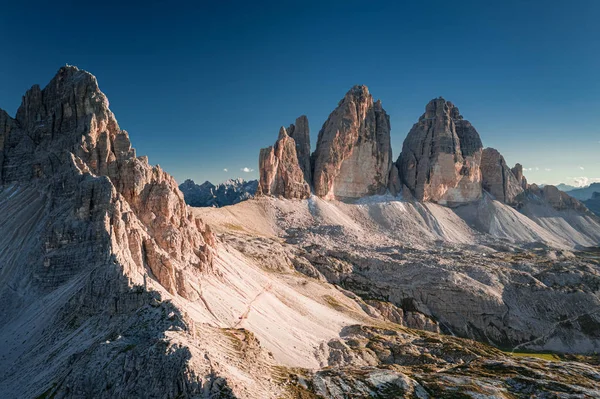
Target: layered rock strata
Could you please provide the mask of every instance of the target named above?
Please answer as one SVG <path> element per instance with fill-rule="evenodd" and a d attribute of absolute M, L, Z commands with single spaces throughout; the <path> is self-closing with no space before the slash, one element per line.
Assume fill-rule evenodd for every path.
<path fill-rule="evenodd" d="M 383 108 L 380 101 L 374 102 L 366 86 L 354 86 L 339 103 L 337 108 L 332 112 L 319 133 L 316 149 L 312 155 L 313 165 L 313 182 L 315 194 L 326 199 L 349 199 L 385 193 L 388 186 L 388 180 L 392 163 L 392 156 L 390 140 L 390 124 L 389 117 Z"/>
<path fill-rule="evenodd" d="M 481 196 L 481 175 L 480 168 L 482 145 L 479 135 L 470 122 L 464 120 L 457 107 L 440 97 L 429 102 L 424 113 L 410 131 L 404 142 L 402 152 L 397 161 L 397 165 L 402 183 L 407 186 L 414 198 L 420 201 L 431 201 L 447 205 L 460 204 L 478 200 Z"/>
<path fill-rule="evenodd" d="M 308 119 L 304 114 L 296 119 L 295 124 L 290 125 L 287 130 L 288 135 L 295 141 L 298 164 L 303 172 L 305 181 L 310 184 L 312 181 L 311 154 L 310 139 L 310 133 Z"/>
<path fill-rule="evenodd" d="M 507 165 L 503 157 L 496 149 L 490 148 L 483 149 L 481 164 L 482 181 L 483 189 L 491 194 L 497 200 L 507 204 L 515 204 L 516 197 L 523 192 L 523 180 L 522 169 L 519 176 L 520 180 L 514 175 L 512 170 Z"/>
<path fill-rule="evenodd" d="M 309 184 L 306 182 L 304 173 L 300 166 L 296 149 L 296 143 L 294 139 L 289 136 L 285 128 L 281 126 L 278 139 L 274 146 L 261 149 L 259 159 L 259 171 L 260 175 L 257 193 L 262 195 L 279 196 L 292 199 L 304 199 L 309 197 L 311 193 Z"/>
<path fill-rule="evenodd" d="M 190 213 L 174 179 L 158 166 L 151 166 L 146 157 L 136 157 L 127 132 L 120 129 L 104 95 L 99 89 L 94 76 L 75 67 L 65 66 L 57 74 L 43 90 L 35 84 L 26 94 L 14 120 L 1 111 L 0 115 L 1 183 L 7 185 L 30 183 L 39 187 L 50 197 L 48 206 L 64 206 L 74 200 L 75 208 L 73 216 L 77 223 L 56 228 L 48 233 L 45 246 L 50 249 L 44 260 L 44 274 L 52 275 L 52 264 L 61 264 L 59 247 L 74 245 L 68 238 L 78 236 L 67 232 L 82 223 L 97 223 L 92 233 L 97 236 L 105 229 L 110 239 L 105 249 L 127 270 L 136 271 L 138 275 L 149 274 L 170 292 L 192 299 L 197 298 L 199 282 L 192 279 L 183 279 L 181 272 L 190 268 L 200 273 L 211 269 L 213 253 L 214 239 L 209 227 Z M 71 253 L 66 261 L 73 264 L 74 258 L 88 256 L 83 253 Z M 63 196 L 71 192 L 66 201 Z"/>

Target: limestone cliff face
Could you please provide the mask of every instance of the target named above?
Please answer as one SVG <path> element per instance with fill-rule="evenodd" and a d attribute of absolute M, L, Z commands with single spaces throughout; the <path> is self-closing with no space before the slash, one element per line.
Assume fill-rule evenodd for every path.
<path fill-rule="evenodd" d="M 354 86 L 339 103 L 337 108 L 332 112 L 319 133 L 316 149 L 312 156 L 313 164 L 313 182 L 315 194 L 326 199 L 358 198 L 375 194 L 383 194 L 387 189 L 392 160 L 389 117 L 383 109 L 380 101 L 374 102 L 366 86 Z"/>
<path fill-rule="evenodd" d="M 259 181 L 258 194 L 263 195 L 280 196 L 291 199 L 301 199 L 308 198 L 311 193 L 309 184 L 305 181 L 305 176 L 300 166 L 296 148 L 296 143 L 294 139 L 289 136 L 285 128 L 281 127 L 278 139 L 274 146 L 261 149 L 259 157 L 259 170 L 260 176 Z"/>
<path fill-rule="evenodd" d="M 431 201 L 448 205 L 465 203 L 477 200 L 481 197 L 481 175 L 480 168 L 482 145 L 479 135 L 473 126 L 461 116 L 457 107 L 442 98 L 430 101 L 424 113 L 410 131 L 404 142 L 402 152 L 398 158 L 397 165 L 402 183 L 407 186 L 414 198 L 420 201 Z"/>
<path fill-rule="evenodd" d="M 481 165 L 482 179 L 483 189 L 490 193 L 499 201 L 509 204 L 514 205 L 517 196 L 523 192 L 523 182 L 522 169 L 520 174 L 521 180 L 520 182 L 506 163 L 503 156 L 496 150 L 492 148 L 487 148 L 483 150 Z"/>
<path fill-rule="evenodd" d="M 29 183 L 37 186 L 50 197 L 49 206 L 66 206 L 73 201 L 74 213 L 68 217 L 78 221 L 56 227 L 46 235 L 47 245 L 54 248 L 44 261 L 46 265 L 45 274 L 52 275 L 53 257 L 61 253 L 58 248 L 75 244 L 68 238 L 90 235 L 106 235 L 109 239 L 105 246 L 98 244 L 94 251 L 106 251 L 102 259 L 113 257 L 124 269 L 140 276 L 147 273 L 173 294 L 177 293 L 190 299 L 198 298 L 199 282 L 192 279 L 183 279 L 181 271 L 188 268 L 198 273 L 211 270 L 214 240 L 209 228 L 189 212 L 174 179 L 159 167 L 151 167 L 146 157 L 136 157 L 126 131 L 120 129 L 104 95 L 99 89 L 94 76 L 75 67 L 66 66 L 61 69 L 43 91 L 37 84 L 26 93 L 14 119 L 0 111 L 0 174 L 2 184 Z M 96 226 L 87 233 L 69 234 L 70 228 L 77 226 Z M 79 246 L 82 253 L 74 255 L 85 259 L 85 246 Z"/>
<path fill-rule="evenodd" d="M 305 181 L 310 184 L 312 181 L 312 175 L 310 145 L 310 131 L 307 117 L 304 114 L 296 119 L 295 124 L 291 124 L 287 129 L 287 133 L 295 142 L 298 161 L 300 167 L 303 172 Z"/>

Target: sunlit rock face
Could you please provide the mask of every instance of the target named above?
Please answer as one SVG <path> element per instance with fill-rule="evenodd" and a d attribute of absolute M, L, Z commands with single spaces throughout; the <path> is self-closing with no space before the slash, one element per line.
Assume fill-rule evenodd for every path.
<path fill-rule="evenodd" d="M 337 108 L 332 112 L 319 133 L 316 149 L 312 156 L 313 162 L 313 182 L 315 194 L 326 199 L 349 199 L 386 193 L 392 160 L 389 117 L 383 108 L 380 101 L 374 102 L 366 86 L 354 86 L 339 103 Z"/>
<path fill-rule="evenodd" d="M 493 195 L 495 199 L 504 203 L 511 204 L 515 204 L 517 196 L 523 192 L 522 181 L 523 183 L 522 169 L 520 175 L 520 182 L 514 174 L 512 170 L 508 167 L 503 157 L 496 149 L 490 148 L 483 149 L 481 167 L 483 182 L 483 189 Z M 514 170 L 518 172 L 518 167 Z"/>
<path fill-rule="evenodd" d="M 404 142 L 402 152 L 396 162 L 402 182 L 410 191 L 414 198 L 420 201 L 430 201 L 446 205 L 455 205 L 475 201 L 481 197 L 481 175 L 480 168 L 482 143 L 478 133 L 469 121 L 464 120 L 457 107 L 442 98 L 438 98 L 429 102 L 424 113 L 410 131 Z"/>
<path fill-rule="evenodd" d="M 291 199 L 304 199 L 310 197 L 310 185 L 306 182 L 304 173 L 300 166 L 296 148 L 296 143 L 294 139 L 289 136 L 285 128 L 281 126 L 278 139 L 274 146 L 261 149 L 259 157 L 259 172 L 260 174 L 258 192 L 259 195 L 279 196 Z"/>
<path fill-rule="evenodd" d="M 186 268 L 199 273 L 211 270 L 214 240 L 209 228 L 190 213 L 174 179 L 160 168 L 149 165 L 147 157 L 136 157 L 126 131 L 120 129 L 105 96 L 99 89 L 96 79 L 92 74 L 74 67 L 62 67 L 43 91 L 37 84 L 26 93 L 14 119 L 0 111 L 0 176 L 4 185 L 27 183 L 39 187 L 49 198 L 48 213 L 56 207 L 67 209 L 72 202 L 74 211 L 56 222 L 45 238 L 55 258 L 61 253 L 60 247 L 68 247 L 63 260 L 86 259 L 92 251 L 98 255 L 93 259 L 109 259 L 112 255 L 124 270 L 141 276 L 148 272 L 170 292 L 192 299 L 197 298 L 199 283 L 192 278 L 183 279 L 181 273 Z M 52 265 L 56 263 L 50 256 L 45 259 L 44 275 L 49 279 L 54 278 Z M 105 246 L 97 245 L 92 250 L 93 237 L 109 237 Z"/>
<path fill-rule="evenodd" d="M 310 159 L 311 154 L 310 141 L 310 133 L 308 119 L 304 114 L 296 119 L 295 124 L 291 124 L 287 129 L 287 133 L 295 142 L 298 161 L 300 167 L 303 172 L 305 181 L 310 184 L 312 180 L 311 160 Z"/>

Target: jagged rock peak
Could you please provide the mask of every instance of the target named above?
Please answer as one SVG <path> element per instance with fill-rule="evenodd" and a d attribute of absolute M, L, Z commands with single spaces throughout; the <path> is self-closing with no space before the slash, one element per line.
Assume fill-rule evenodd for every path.
<path fill-rule="evenodd" d="M 293 138 L 296 144 L 296 151 L 300 167 L 304 174 L 305 181 L 310 184 L 312 180 L 311 160 L 310 134 L 308 119 L 304 114 L 296 119 L 295 124 L 290 125 L 287 130 L 288 135 Z"/>
<path fill-rule="evenodd" d="M 291 199 L 301 199 L 308 198 L 311 193 L 309 184 L 305 179 L 305 174 L 301 168 L 297 153 L 295 140 L 289 135 L 284 127 L 280 127 L 279 135 L 275 145 L 260 150 L 259 161 L 259 173 L 260 177 L 257 192 L 260 195 L 280 196 Z"/>
<path fill-rule="evenodd" d="M 520 163 L 516 163 L 514 167 L 511 170 L 517 181 L 521 186 L 524 190 L 527 189 L 528 185 L 527 180 L 524 175 L 523 172 L 523 167 Z"/>
<path fill-rule="evenodd" d="M 523 179 L 521 166 L 521 182 L 507 165 L 504 158 L 496 149 L 486 147 L 483 151 L 481 164 L 482 182 L 483 189 L 493 195 L 499 201 L 509 204 L 514 205 L 516 201 L 517 196 L 523 192 L 522 181 Z M 520 171 L 516 166 L 515 171 Z"/>
<path fill-rule="evenodd" d="M 195 184 L 193 180 L 188 179 L 178 187 L 183 194 L 187 204 L 194 207 L 221 207 L 235 204 L 253 197 L 256 193 L 258 185 L 258 180 L 245 181 L 242 177 L 234 179 L 229 179 L 222 183 L 215 185 L 208 181 L 200 185 Z"/>
<path fill-rule="evenodd" d="M 312 156 L 313 168 L 313 182 L 315 194 L 326 199 L 349 199 L 384 193 L 387 189 L 392 160 L 389 117 L 378 100 L 375 104 L 366 86 L 358 85 L 352 87 L 346 94 L 324 124 L 319 133 L 316 149 Z"/>
<path fill-rule="evenodd" d="M 482 144 L 479 134 L 469 121 L 464 120 L 457 107 L 440 97 L 430 101 L 425 108 L 425 112 L 409 132 L 403 144 L 403 148 L 397 162 L 401 181 L 418 201 L 431 201 L 447 205 L 454 205 L 473 201 L 481 198 L 481 175 L 480 168 Z"/>
<path fill-rule="evenodd" d="M 0 138 L 2 154 L 0 166 L 1 184 L 26 183 L 41 187 L 52 199 L 50 203 L 72 204 L 74 218 L 84 225 L 99 223 L 99 230 L 108 229 L 111 240 L 110 245 L 104 248 L 107 257 L 113 256 L 122 267 L 141 277 L 148 268 L 155 279 L 170 292 L 192 299 L 198 296 L 194 281 L 181 279 L 181 270 L 190 268 L 205 272 L 212 268 L 214 238 L 208 227 L 190 213 L 174 179 L 160 168 L 150 166 L 146 157 L 136 157 L 126 131 L 120 129 L 105 95 L 100 91 L 96 78 L 90 73 L 71 66 L 66 66 L 59 69 L 56 75 L 43 90 L 37 84 L 27 91 L 14 120 L 2 113 L 0 117 Z"/>

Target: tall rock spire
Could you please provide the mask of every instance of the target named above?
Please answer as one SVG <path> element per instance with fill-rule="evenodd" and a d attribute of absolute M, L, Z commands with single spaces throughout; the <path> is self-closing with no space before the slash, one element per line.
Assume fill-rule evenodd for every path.
<path fill-rule="evenodd" d="M 151 166 L 146 157 L 136 157 L 127 132 L 120 129 L 115 117 L 108 107 L 108 100 L 99 88 L 96 79 L 92 74 L 71 66 L 61 67 L 56 75 L 43 90 L 36 84 L 26 93 L 14 120 L 0 110 L 0 184 L 32 182 L 43 189 L 51 199 L 50 204 L 58 204 L 65 210 L 69 204 L 74 210 L 66 219 L 57 221 L 65 224 L 48 233 L 47 245 L 65 246 L 74 245 L 72 251 L 80 250 L 81 259 L 90 254 L 105 252 L 94 259 L 115 259 L 123 268 L 143 276 L 147 269 L 166 290 L 194 300 L 198 297 L 197 282 L 181 278 L 182 269 L 191 268 L 199 272 L 211 270 L 214 239 L 209 228 L 191 214 L 187 207 L 174 179 L 158 166 Z M 85 248 L 84 244 L 69 243 L 69 230 L 83 226 L 95 226 L 92 235 L 111 237 L 105 247 Z M 75 256 L 70 252 L 61 263 L 70 264 Z M 40 269 L 50 275 L 54 270 L 50 266 Z M 55 248 L 53 256 L 58 257 L 61 251 Z M 49 258 L 48 265 L 54 264 Z"/>
<path fill-rule="evenodd" d="M 481 167 L 482 177 L 482 185 L 483 189 L 493 195 L 496 200 L 509 204 L 514 204 L 517 197 L 524 190 L 522 184 L 523 181 L 522 168 L 517 167 L 514 169 L 517 173 L 517 177 L 507 165 L 503 156 L 495 148 L 484 148 L 482 155 Z"/>
<path fill-rule="evenodd" d="M 482 145 L 479 135 L 473 126 L 461 116 L 457 107 L 440 97 L 429 102 L 424 113 L 410 131 L 404 142 L 402 152 L 398 158 L 397 165 L 402 183 L 408 188 L 416 199 L 422 201 L 431 201 L 448 205 L 459 204 L 473 201 L 481 198 L 481 175 L 480 168 Z"/>
<path fill-rule="evenodd" d="M 365 196 L 385 193 L 392 164 L 389 117 L 383 109 L 380 101 L 374 102 L 366 86 L 356 86 L 350 89 L 324 124 L 319 133 L 316 149 L 312 156 L 313 164 L 313 182 L 315 194 L 326 199 L 359 198 Z"/>
<path fill-rule="evenodd" d="M 278 139 L 274 145 L 260 150 L 259 161 L 259 172 L 260 176 L 259 180 L 258 195 L 264 195 L 281 196 L 285 198 L 296 199 L 304 199 L 310 196 L 310 187 L 308 183 L 305 179 L 305 175 L 300 165 L 297 150 L 297 145 L 294 139 L 288 135 L 287 130 L 281 126 Z"/>
<path fill-rule="evenodd" d="M 311 160 L 310 133 L 308 119 L 304 114 L 296 119 L 295 124 L 290 125 L 287 130 L 288 135 L 295 141 L 296 147 L 296 151 L 299 165 L 303 172 L 304 176 L 306 182 L 311 183 L 312 179 Z"/>

